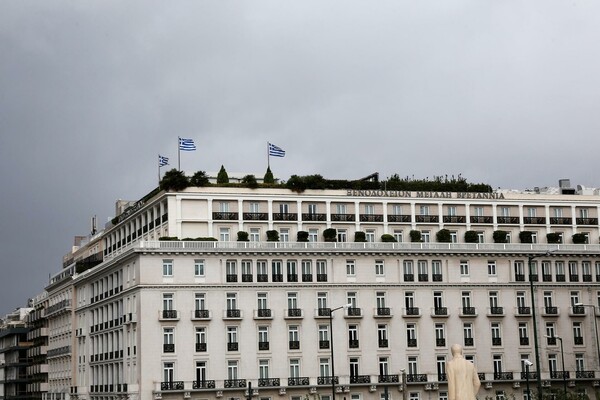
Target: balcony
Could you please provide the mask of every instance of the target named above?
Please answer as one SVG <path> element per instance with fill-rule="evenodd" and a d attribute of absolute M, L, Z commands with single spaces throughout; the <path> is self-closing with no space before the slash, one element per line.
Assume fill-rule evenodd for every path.
<path fill-rule="evenodd" d="M 550 224 L 555 225 L 571 225 L 572 223 L 572 218 L 566 217 L 550 217 Z"/>
<path fill-rule="evenodd" d="M 595 372 L 593 371 L 576 371 L 576 378 L 580 379 L 591 378 L 595 378 Z"/>
<path fill-rule="evenodd" d="M 312 282 L 313 280 L 313 275 L 311 274 L 302 274 L 302 282 Z"/>
<path fill-rule="evenodd" d="M 558 311 L 558 307 L 556 306 L 546 306 L 544 307 L 543 308 L 543 315 L 548 316 L 558 316 L 559 312 Z"/>
<path fill-rule="evenodd" d="M 160 313 L 160 319 L 163 320 L 179 320 L 179 315 L 177 310 L 167 309 L 169 310 L 162 310 Z"/>
<path fill-rule="evenodd" d="M 579 276 L 576 274 L 569 274 L 569 278 L 570 282 L 579 282 Z"/>
<path fill-rule="evenodd" d="M 196 343 L 195 346 L 196 352 L 206 352 L 207 350 L 207 344 L 205 343 Z"/>
<path fill-rule="evenodd" d="M 534 371 L 529 371 L 529 373 L 523 371 L 521 372 L 520 373 L 520 378 L 521 380 L 525 380 L 530 379 L 528 380 L 533 380 L 537 379 L 537 373 Z"/>
<path fill-rule="evenodd" d="M 583 306 L 572 306 L 571 309 L 571 316 L 578 316 L 585 315 L 585 307 Z"/>
<path fill-rule="evenodd" d="M 224 315 L 224 319 L 240 319 L 241 317 L 241 310 L 239 309 L 226 309 Z"/>
<path fill-rule="evenodd" d="M 583 275 L 582 276 L 582 281 L 585 282 L 591 282 L 593 281 L 592 276 L 593 275 L 585 274 Z"/>
<path fill-rule="evenodd" d="M 349 339 L 348 343 L 348 347 L 352 349 L 356 349 L 359 348 L 359 340 L 355 339 Z"/>
<path fill-rule="evenodd" d="M 498 224 L 519 224 L 519 217 L 503 216 L 498 216 L 497 219 Z"/>
<path fill-rule="evenodd" d="M 213 212 L 212 215 L 212 219 L 215 220 L 238 220 L 239 218 L 239 213 L 235 212 Z"/>
<path fill-rule="evenodd" d="M 418 281 L 421 282 L 428 282 L 428 274 L 418 274 Z"/>
<path fill-rule="evenodd" d="M 388 307 L 379 307 L 375 309 L 375 315 L 373 316 L 383 318 L 391 317 L 391 309 Z"/>
<path fill-rule="evenodd" d="M 568 379 L 570 378 L 570 372 L 568 371 L 550 371 L 550 378 L 559 380 Z"/>
<path fill-rule="evenodd" d="M 362 317 L 362 313 L 361 308 L 355 307 L 351 307 L 347 309 L 346 313 L 346 317 L 349 318 L 358 318 Z"/>
<path fill-rule="evenodd" d="M 480 223 L 489 224 L 493 223 L 493 217 L 491 216 L 471 216 L 470 218 L 470 222 L 473 223 Z"/>
<path fill-rule="evenodd" d="M 331 314 L 331 309 L 329 308 L 318 308 L 316 314 L 317 317 L 329 317 Z"/>
<path fill-rule="evenodd" d="M 225 380 L 224 381 L 224 388 L 246 388 L 247 384 L 246 383 L 246 379 L 227 379 Z"/>
<path fill-rule="evenodd" d="M 327 282 L 327 274 L 317 274 L 317 282 Z"/>
<path fill-rule="evenodd" d="M 406 382 L 409 383 L 420 383 L 427 382 L 427 374 L 407 374 L 406 377 Z"/>
<path fill-rule="evenodd" d="M 417 347 L 417 339 L 412 338 L 408 338 L 407 341 L 407 347 L 411 347 L 412 348 Z"/>
<path fill-rule="evenodd" d="M 565 282 L 566 280 L 566 276 L 563 274 L 558 274 L 554 277 L 556 278 L 556 282 Z"/>
<path fill-rule="evenodd" d="M 268 282 L 268 274 L 257 274 L 257 282 L 262 282 L 260 283 L 267 282 Z"/>
<path fill-rule="evenodd" d="M 285 315 L 287 316 L 285 317 L 289 319 L 298 318 L 302 318 L 302 309 L 295 308 L 292 308 L 288 309 Z"/>
<path fill-rule="evenodd" d="M 399 375 L 397 374 L 393 374 L 389 375 L 378 375 L 378 383 L 399 383 Z"/>
<path fill-rule="evenodd" d="M 420 309 L 417 307 L 408 307 L 404 309 L 404 317 L 420 317 Z"/>
<path fill-rule="evenodd" d="M 257 213 L 251 212 L 244 212 L 243 215 L 243 219 L 248 221 L 264 221 L 268 220 L 268 215 L 267 213 L 255 212 Z"/>
<path fill-rule="evenodd" d="M 292 377 L 288 378 L 288 386 L 308 386 L 310 382 L 309 377 Z"/>
<path fill-rule="evenodd" d="M 576 224 L 579 225 L 598 225 L 598 218 L 576 218 Z"/>
<path fill-rule="evenodd" d="M 550 345 L 555 345 L 557 344 L 557 340 L 556 337 L 549 337 L 545 338 L 547 339 L 547 344 Z"/>
<path fill-rule="evenodd" d="M 465 337 L 464 340 L 464 345 L 465 347 L 469 347 L 474 346 L 474 339 L 471 337 Z"/>
<path fill-rule="evenodd" d="M 278 378 L 259 378 L 258 381 L 258 387 L 279 387 L 280 385 L 280 379 Z"/>
<path fill-rule="evenodd" d="M 283 274 L 272 274 L 272 282 L 283 282 Z"/>
<path fill-rule="evenodd" d="M 389 343 L 388 339 L 379 339 L 378 342 L 378 347 L 381 348 L 388 348 Z"/>
<path fill-rule="evenodd" d="M 261 309 L 255 310 L 255 319 L 272 319 L 272 313 L 271 309 L 268 309 L 264 308 L 266 309 Z"/>
<path fill-rule="evenodd" d="M 179 390 L 183 390 L 184 388 L 184 382 L 182 381 L 170 381 L 166 382 L 161 382 L 161 391 Z"/>
<path fill-rule="evenodd" d="M 473 317 L 477 316 L 476 309 L 475 307 L 469 307 L 471 306 L 467 307 L 463 307 L 460 309 L 461 313 L 460 314 L 461 317 Z"/>
<path fill-rule="evenodd" d="M 418 223 L 439 223 L 439 216 L 435 215 L 416 215 L 414 220 Z"/>
<path fill-rule="evenodd" d="M 492 337 L 492 345 L 495 346 L 500 346 L 502 345 L 502 341 L 501 337 Z"/>
<path fill-rule="evenodd" d="M 207 310 L 197 309 L 199 310 L 194 310 L 193 320 L 194 319 L 210 319 L 210 312 L 211 311 Z"/>
<path fill-rule="evenodd" d="M 302 213 L 302 221 L 318 221 L 322 222 L 326 221 L 326 214 L 320 213 Z"/>
<path fill-rule="evenodd" d="M 523 346 L 528 346 L 529 344 L 529 338 L 527 337 L 520 337 L 519 340 L 519 344 Z"/>
<path fill-rule="evenodd" d="M 545 282 L 552 282 L 552 275 L 550 274 L 543 274 L 542 277 L 542 281 Z"/>
<path fill-rule="evenodd" d="M 251 274 L 242 274 L 242 282 L 253 282 L 253 275 Z"/>
<path fill-rule="evenodd" d="M 438 382 L 446 382 L 447 380 L 447 374 L 445 373 L 438 373 Z"/>
<path fill-rule="evenodd" d="M 494 374 L 494 378 L 492 378 L 496 381 L 504 381 L 513 380 L 513 372 L 495 372 Z"/>
<path fill-rule="evenodd" d="M 329 349 L 330 347 L 330 341 L 328 340 L 319 340 L 319 349 L 323 350 L 324 349 Z"/>
<path fill-rule="evenodd" d="M 446 223 L 466 223 L 466 216 L 443 216 L 443 222 Z"/>
<path fill-rule="evenodd" d="M 523 307 L 517 307 L 517 316 L 530 316 L 531 314 L 531 307 L 521 306 Z"/>
<path fill-rule="evenodd" d="M 413 282 L 414 280 L 414 274 L 404 274 L 404 281 L 407 282 Z"/>
<path fill-rule="evenodd" d="M 575 336 L 574 338 L 573 336 L 574 344 L 577 345 L 582 345 L 584 344 L 583 337 L 581 336 Z"/>
<path fill-rule="evenodd" d="M 362 222 L 383 222 L 383 215 L 379 214 L 359 214 L 359 221 Z"/>
<path fill-rule="evenodd" d="M 387 218 L 388 222 L 405 223 L 410 223 L 411 221 L 411 215 L 388 215 Z"/>
<path fill-rule="evenodd" d="M 175 352 L 175 344 L 171 343 L 165 343 L 167 344 L 163 344 L 163 353 L 171 353 Z"/>
<path fill-rule="evenodd" d="M 227 350 L 230 351 L 238 351 L 239 349 L 239 343 L 237 342 L 228 342 L 227 345 Z"/>
<path fill-rule="evenodd" d="M 287 282 L 298 282 L 298 274 L 287 274 Z"/>
<path fill-rule="evenodd" d="M 446 342 L 445 338 L 436 338 L 436 347 L 442 347 L 446 346 Z"/>
<path fill-rule="evenodd" d="M 350 378 L 349 383 L 352 384 L 366 384 L 371 383 L 371 379 L 370 375 L 351 375 Z"/>
<path fill-rule="evenodd" d="M 298 214 L 296 213 L 273 213 L 273 220 L 276 221 L 297 221 L 298 219 Z"/>
<path fill-rule="evenodd" d="M 269 342 L 265 342 L 259 341 L 258 344 L 258 350 L 260 351 L 264 351 L 269 350 Z"/>
<path fill-rule="evenodd" d="M 227 274 L 226 277 L 226 282 L 236 282 L 238 281 L 238 277 L 237 274 Z"/>
<path fill-rule="evenodd" d="M 326 385 L 339 384 L 339 377 L 337 376 L 319 376 L 317 379 L 317 385 Z"/>
<path fill-rule="evenodd" d="M 523 274 L 516 274 L 515 276 L 515 280 L 518 282 L 524 282 L 525 280 L 525 275 Z"/>
<path fill-rule="evenodd" d="M 441 274 L 432 274 L 432 281 L 435 282 L 442 282 L 443 280 L 443 275 Z"/>
<path fill-rule="evenodd" d="M 504 312 L 503 307 L 490 307 L 488 316 L 489 315 L 492 316 L 503 316 L 504 314 Z"/>
<path fill-rule="evenodd" d="M 192 389 L 215 389 L 215 381 L 213 380 L 202 380 L 198 381 L 193 381 Z"/>
<path fill-rule="evenodd" d="M 432 309 L 432 317 L 448 317 L 448 311 L 447 307 L 436 307 Z"/>
<path fill-rule="evenodd" d="M 288 346 L 289 350 L 299 350 L 300 348 L 300 341 L 289 341 L 289 345 Z"/>
<path fill-rule="evenodd" d="M 523 217 L 524 224 L 537 225 L 545 225 L 546 223 L 546 218 L 544 217 Z"/>
<path fill-rule="evenodd" d="M 353 214 L 331 214 L 331 221 L 334 222 L 354 222 L 355 220 L 355 215 Z"/>

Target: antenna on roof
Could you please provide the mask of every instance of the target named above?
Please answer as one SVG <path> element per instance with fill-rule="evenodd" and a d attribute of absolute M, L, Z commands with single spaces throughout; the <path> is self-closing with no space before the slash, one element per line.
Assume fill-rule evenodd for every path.
<path fill-rule="evenodd" d="M 97 218 L 95 214 L 91 219 L 91 234 L 92 236 L 96 234 L 97 232 Z"/>

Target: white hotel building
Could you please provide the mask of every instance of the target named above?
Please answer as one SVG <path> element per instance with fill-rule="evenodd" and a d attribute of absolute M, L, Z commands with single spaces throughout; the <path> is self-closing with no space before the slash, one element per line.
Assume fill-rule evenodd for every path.
<path fill-rule="evenodd" d="M 255 400 L 329 399 L 349 400 L 380 399 L 432 400 L 446 398 L 445 365 L 451 343 L 463 344 L 465 355 L 475 363 L 482 382 L 479 398 L 526 397 L 527 383 L 535 393 L 539 382 L 545 394 L 560 394 L 565 389 L 595 397 L 600 380 L 597 320 L 600 315 L 600 194 L 501 193 L 483 194 L 378 191 L 308 190 L 299 194 L 285 189 L 250 189 L 212 186 L 160 193 L 125 210 L 94 241 L 94 251 L 103 253 L 102 262 L 84 271 L 74 261 L 52 279 L 49 288 L 49 398 L 107 399 L 248 399 L 248 385 Z M 442 229 L 450 230 L 451 243 L 437 243 L 435 234 Z M 494 243 L 493 232 L 507 231 L 509 243 Z M 324 242 L 323 231 L 334 228 L 338 242 Z M 547 233 L 560 233 L 560 244 L 547 244 Z M 465 243 L 465 232 L 475 230 L 478 243 Z M 523 244 L 518 240 L 522 231 L 530 232 L 533 243 Z M 585 234 L 587 244 L 572 244 L 573 234 Z M 267 241 L 267 231 L 278 231 L 279 241 Z M 367 242 L 354 242 L 355 232 L 364 232 Z M 308 243 L 296 240 L 299 231 L 308 232 Z M 238 231 L 248 232 L 249 241 L 237 241 Z M 411 242 L 411 231 L 418 231 L 423 242 Z M 215 237 L 216 241 L 193 241 L 185 238 Z M 382 234 L 392 235 L 397 242 L 382 242 Z M 159 241 L 159 237 L 175 237 L 183 240 Z M 525 359 L 534 362 L 528 374 Z M 534 332 L 534 314 L 537 325 L 537 347 Z M 539 352 L 539 370 L 536 364 L 536 346 Z"/>

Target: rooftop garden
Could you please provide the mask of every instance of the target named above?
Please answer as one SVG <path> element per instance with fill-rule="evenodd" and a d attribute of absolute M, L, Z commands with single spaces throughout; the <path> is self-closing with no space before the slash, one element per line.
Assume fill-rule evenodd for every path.
<path fill-rule="evenodd" d="M 380 190 L 413 191 L 462 192 L 472 192 L 487 193 L 492 192 L 492 188 L 489 184 L 477 183 L 470 183 L 460 175 L 456 176 L 436 176 L 431 179 L 417 179 L 406 177 L 401 178 L 397 173 L 385 180 L 380 181 L 377 172 L 365 178 L 354 180 L 335 180 L 327 179 L 320 175 L 309 175 L 303 176 L 293 175 L 286 181 L 276 182 L 269 167 L 260 183 L 255 175 L 247 175 L 243 177 L 240 183 L 230 183 L 226 169 L 222 165 L 215 183 L 211 183 L 208 177 L 204 171 L 198 171 L 192 177 L 185 176 L 184 172 L 173 169 L 166 172 L 160 183 L 158 190 L 179 191 L 189 187 L 223 186 L 230 187 L 263 188 L 286 188 L 299 193 L 309 189 L 323 190 L 327 189 L 348 190 Z"/>

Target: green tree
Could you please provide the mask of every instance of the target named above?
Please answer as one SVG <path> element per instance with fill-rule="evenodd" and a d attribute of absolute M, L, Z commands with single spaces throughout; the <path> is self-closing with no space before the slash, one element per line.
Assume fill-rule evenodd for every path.
<path fill-rule="evenodd" d="M 185 176 L 183 172 L 176 169 L 171 169 L 165 173 L 161 180 L 159 185 L 162 190 L 169 191 L 179 191 L 184 189 L 189 186 L 189 179 Z"/>
<path fill-rule="evenodd" d="M 325 242 L 336 242 L 337 240 L 337 230 L 334 228 L 328 228 L 323 231 L 323 238 Z"/>
<path fill-rule="evenodd" d="M 409 233 L 411 243 L 412 242 L 422 242 L 422 238 L 421 231 L 417 230 L 411 230 Z"/>
<path fill-rule="evenodd" d="M 242 185 L 243 184 L 250 188 L 256 188 L 258 187 L 258 183 L 255 176 L 251 174 L 243 177 L 242 181 Z"/>
<path fill-rule="evenodd" d="M 450 243 L 451 241 L 451 234 L 449 230 L 447 229 L 440 229 L 436 234 L 436 238 L 437 242 L 444 243 Z"/>
<path fill-rule="evenodd" d="M 263 179 L 264 183 L 267 184 L 273 184 L 275 183 L 273 174 L 269 167 L 268 167 Z"/>
<path fill-rule="evenodd" d="M 309 233 L 306 231 L 298 231 L 297 234 L 297 241 L 300 242 L 307 242 L 309 241 L 308 236 L 309 238 Z"/>
<path fill-rule="evenodd" d="M 466 231 L 464 235 L 464 239 L 466 243 L 478 243 L 479 239 L 478 234 L 477 232 L 473 230 L 468 230 L 470 231 Z"/>
<path fill-rule="evenodd" d="M 209 179 L 205 171 L 197 171 L 190 179 L 190 183 L 192 186 L 201 187 L 208 186 L 209 184 Z"/>
<path fill-rule="evenodd" d="M 354 242 L 366 242 L 366 236 L 365 232 L 361 231 L 356 231 L 354 237 Z"/>
<path fill-rule="evenodd" d="M 222 165 L 218 173 L 217 178 L 217 184 L 225 184 L 229 183 L 229 178 L 227 173 L 223 165 Z"/>
<path fill-rule="evenodd" d="M 497 230 L 493 232 L 493 237 L 494 243 L 507 243 L 508 241 L 508 232 L 503 230 Z"/>
<path fill-rule="evenodd" d="M 237 234 L 237 241 L 242 241 L 246 242 L 249 241 L 249 236 L 248 232 L 244 231 L 238 231 Z"/>
<path fill-rule="evenodd" d="M 397 242 L 396 238 L 393 235 L 389 234 L 382 234 L 381 237 L 381 241 L 384 242 Z"/>

